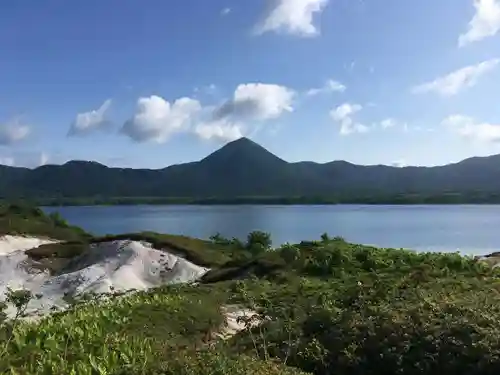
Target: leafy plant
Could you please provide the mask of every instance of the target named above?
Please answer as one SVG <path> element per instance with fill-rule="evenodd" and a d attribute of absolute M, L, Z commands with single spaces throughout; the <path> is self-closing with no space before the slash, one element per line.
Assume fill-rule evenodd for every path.
<path fill-rule="evenodd" d="M 76 235 L 79 240 L 49 245 L 28 251 L 27 255 L 39 262 L 70 259 L 86 250 L 87 244 L 120 239 L 127 239 L 151 242 L 154 247 L 182 255 L 196 263 L 211 267 L 210 277 L 202 279 L 198 285 L 166 286 L 145 292 L 115 292 L 103 295 L 66 296 L 71 307 L 35 321 L 23 320 L 31 295 L 28 291 L 9 291 L 0 308 L 0 373 L 25 374 L 115 374 L 178 374 L 182 375 L 215 374 L 259 374 L 282 375 L 312 374 L 407 375 L 438 372 L 443 375 L 491 375 L 500 368 L 500 270 L 480 260 L 455 254 L 421 253 L 406 250 L 384 249 L 348 243 L 340 237 L 322 236 L 321 241 L 306 241 L 296 244 L 286 244 L 271 252 L 271 235 L 258 231 L 249 233 L 246 244 L 216 235 L 209 241 L 147 232 L 97 238 L 84 237 L 38 210 L 16 205 L 0 209 L 0 228 L 9 222 L 23 233 Z M 232 337 L 218 342 L 216 333 L 225 326 L 224 306 L 228 305 L 244 306 L 255 313 L 240 319 L 246 329 Z M 8 320 L 5 311 L 7 306 L 16 312 Z"/>
<path fill-rule="evenodd" d="M 260 231 L 254 231 L 249 233 L 247 239 L 246 247 L 251 253 L 255 254 L 259 254 L 264 252 L 270 249 L 272 245 L 271 235 L 268 233 Z"/>

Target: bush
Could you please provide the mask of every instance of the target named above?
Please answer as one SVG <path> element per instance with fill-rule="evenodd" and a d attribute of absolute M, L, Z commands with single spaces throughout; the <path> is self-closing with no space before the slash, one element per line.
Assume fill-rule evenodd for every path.
<path fill-rule="evenodd" d="M 193 352 L 175 352 L 171 354 L 171 359 L 166 360 L 163 365 L 148 374 L 176 375 L 208 375 L 206 374 L 218 375 L 306 375 L 298 369 L 285 366 L 279 362 L 269 361 L 266 362 L 256 358 L 248 356 L 238 356 L 230 355 L 221 350 L 218 351 L 212 350 Z"/>
<path fill-rule="evenodd" d="M 51 219 L 55 226 L 65 228 L 69 227 L 69 225 L 65 219 L 61 216 L 59 212 L 51 212 L 53 213 L 49 214 L 49 218 Z"/>
<path fill-rule="evenodd" d="M 331 241 L 321 246 L 315 243 L 299 245 L 300 257 L 294 264 L 297 279 L 289 278 L 285 284 L 245 281 L 246 287 L 235 290 L 249 306 L 262 306 L 262 314 L 269 319 L 259 330 L 266 332 L 262 337 L 255 328 L 252 335 L 257 340 L 254 345 L 248 332 L 235 338 L 232 345 L 240 351 L 256 352 L 263 358 L 268 354 L 308 372 L 320 375 L 334 374 L 385 375 L 427 373 L 489 375 L 500 366 L 500 280 L 498 270 L 488 267 L 485 263 L 455 254 L 419 253 L 404 250 L 380 249 L 337 241 Z M 295 256 L 294 246 L 286 245 L 278 252 L 285 259 L 289 250 Z"/>
<path fill-rule="evenodd" d="M 248 234 L 246 246 L 247 250 L 254 254 L 259 254 L 266 251 L 270 249 L 272 245 L 271 235 L 268 233 L 260 231 L 254 231 Z"/>
<path fill-rule="evenodd" d="M 9 292 L 6 302 L 16 308 L 16 317 L 2 325 L 0 331 L 0 373 L 45 374 L 176 374 L 185 375 L 212 374 L 250 374 L 297 375 L 304 371 L 318 375 L 337 374 L 368 375 L 414 375 L 438 373 L 442 375 L 488 375 L 497 373 L 500 364 L 500 271 L 479 260 L 454 254 L 420 253 L 405 250 L 383 249 L 347 243 L 342 239 L 323 236 L 322 240 L 283 245 L 276 251 L 270 251 L 272 243 L 269 233 L 257 231 L 249 234 L 245 245 L 216 235 L 210 241 L 153 233 L 129 234 L 47 245 L 28 251 L 28 255 L 50 270 L 59 270 L 91 243 L 122 239 L 152 242 L 154 247 L 178 253 L 195 262 L 212 268 L 203 281 L 212 283 L 193 286 L 171 286 L 110 299 L 91 299 L 35 323 L 19 321 L 31 294 L 24 292 Z M 0 207 L 0 230 L 8 224 L 25 234 L 77 233 L 57 216 L 48 217 L 39 211 L 15 206 L 8 208 Z M 222 328 L 225 320 L 221 307 L 228 304 L 244 305 L 255 311 L 262 324 L 248 328 L 224 343 L 216 342 L 212 335 Z M 1 314 L 6 304 L 0 304 L 0 323 L 5 316 Z"/>
<path fill-rule="evenodd" d="M 48 237 L 54 239 L 66 241 L 77 241 L 89 239 L 91 236 L 80 228 L 69 225 L 58 213 L 54 213 L 47 215 L 39 208 L 21 204 L 9 204 L 5 205 L 0 205 L 0 236 L 6 234 L 12 234 Z"/>
<path fill-rule="evenodd" d="M 355 374 L 429 374 L 458 375 L 493 374 L 500 365 L 500 329 L 498 325 L 499 307 L 490 305 L 491 310 L 475 307 L 474 296 L 467 296 L 471 300 L 448 302 L 436 300 L 427 301 L 423 300 L 396 306 L 392 304 L 365 304 L 356 309 L 320 308 L 306 319 L 302 327 L 304 339 L 296 351 L 295 364 L 316 374 L 346 373 Z"/>
<path fill-rule="evenodd" d="M 285 262 L 288 265 L 292 266 L 300 257 L 300 249 L 293 245 L 287 243 L 283 245 L 278 250 L 281 257 Z"/>

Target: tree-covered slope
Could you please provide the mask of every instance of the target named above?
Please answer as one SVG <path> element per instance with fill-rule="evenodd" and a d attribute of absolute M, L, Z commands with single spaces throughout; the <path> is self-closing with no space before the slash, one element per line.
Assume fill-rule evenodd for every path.
<path fill-rule="evenodd" d="M 500 192 L 500 156 L 468 159 L 458 163 L 435 167 L 413 167 L 399 168 L 380 165 L 364 166 L 338 161 L 322 164 L 310 162 L 288 163 L 247 138 L 243 138 L 226 145 L 200 161 L 176 165 L 158 170 L 122 168 L 111 168 L 95 162 L 74 161 L 61 165 L 47 165 L 32 170 L 21 168 L 0 166 L 0 198 L 21 197 L 35 199 L 47 198 L 134 197 L 177 197 L 200 198 L 217 197 L 221 198 L 242 197 L 294 197 L 301 196 L 346 197 L 353 198 L 391 196 L 402 194 L 438 195 L 450 192 L 465 194 L 496 194 Z"/>

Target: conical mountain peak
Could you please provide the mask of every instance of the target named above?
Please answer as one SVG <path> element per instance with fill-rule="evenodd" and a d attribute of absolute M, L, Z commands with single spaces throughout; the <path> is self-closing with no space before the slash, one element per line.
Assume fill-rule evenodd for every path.
<path fill-rule="evenodd" d="M 243 137 L 228 143 L 205 158 L 200 162 L 204 164 L 221 163 L 237 163 L 235 164 L 244 163 L 242 164 L 251 163 L 265 164 L 272 163 L 286 163 L 286 162 L 270 152 L 260 145 L 246 137 Z"/>

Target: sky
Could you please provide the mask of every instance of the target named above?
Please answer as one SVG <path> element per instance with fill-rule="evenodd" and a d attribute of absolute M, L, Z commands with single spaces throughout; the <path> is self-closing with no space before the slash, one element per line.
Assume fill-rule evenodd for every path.
<path fill-rule="evenodd" d="M 94 0 L 78 1 L 56 0 L 8 0 L 0 2 L 0 164 L 33 168 L 45 164 L 61 164 L 71 160 L 90 160 L 117 167 L 154 168 L 198 160 L 230 141 L 245 135 L 287 161 L 319 161 L 346 160 L 357 164 L 418 165 L 443 165 L 470 157 L 500 154 L 500 0 Z"/>

